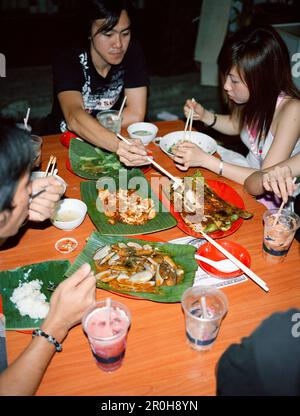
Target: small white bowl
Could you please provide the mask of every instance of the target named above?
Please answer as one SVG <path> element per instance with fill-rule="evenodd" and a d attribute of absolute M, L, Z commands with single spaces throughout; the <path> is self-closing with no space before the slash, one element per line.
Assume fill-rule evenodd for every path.
<path fill-rule="evenodd" d="M 138 122 L 140 123 L 135 123 L 130 125 L 127 129 L 129 136 L 133 139 L 139 139 L 144 145 L 148 145 L 156 136 L 158 130 L 157 126 L 151 123 L 143 122 Z"/>
<path fill-rule="evenodd" d="M 87 207 L 85 203 L 78 199 L 64 199 L 58 203 L 58 206 L 54 215 L 51 219 L 52 224 L 57 228 L 64 230 L 72 230 L 78 227 L 83 222 L 87 212 Z"/>
<path fill-rule="evenodd" d="M 31 180 L 33 180 L 43 178 L 45 177 L 45 172 L 39 171 L 35 171 L 31 173 Z M 66 191 L 67 185 L 63 178 L 57 175 L 52 175 L 60 182 L 64 188 L 64 194 Z"/>
<path fill-rule="evenodd" d="M 190 141 L 195 144 L 199 146 L 202 150 L 209 154 L 215 153 L 217 149 L 217 143 L 214 139 L 207 135 L 199 132 L 193 131 L 191 133 L 182 131 L 176 131 L 166 135 L 161 138 L 159 143 L 161 150 L 167 154 L 168 156 L 173 157 L 173 153 L 169 150 L 180 141 L 183 141 L 184 137 L 188 139 L 185 141 Z"/>

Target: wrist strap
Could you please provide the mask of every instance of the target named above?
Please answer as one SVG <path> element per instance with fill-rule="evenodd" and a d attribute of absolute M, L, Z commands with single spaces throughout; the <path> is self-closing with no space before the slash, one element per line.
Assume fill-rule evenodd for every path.
<path fill-rule="evenodd" d="M 207 123 L 206 126 L 208 127 L 212 127 L 216 124 L 217 120 L 217 115 L 218 114 L 214 113 L 214 119 L 212 123 L 208 125 Z"/>
<path fill-rule="evenodd" d="M 223 175 L 223 170 L 224 164 L 222 158 L 219 165 L 219 171 L 218 175 L 221 176 Z"/>
<path fill-rule="evenodd" d="M 62 346 L 55 338 L 50 335 L 47 334 L 40 329 L 35 329 L 32 334 L 32 338 L 36 337 L 37 336 L 41 336 L 47 339 L 47 341 L 54 345 L 56 349 L 57 352 L 61 352 L 62 350 Z"/>

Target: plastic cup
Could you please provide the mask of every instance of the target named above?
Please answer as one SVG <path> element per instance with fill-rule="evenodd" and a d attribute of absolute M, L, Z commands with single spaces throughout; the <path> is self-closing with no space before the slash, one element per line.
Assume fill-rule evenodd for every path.
<path fill-rule="evenodd" d="M 119 112 L 115 110 L 107 110 L 99 112 L 96 116 L 101 125 L 116 134 L 118 134 L 121 132 L 122 116 L 118 117 Z"/>
<path fill-rule="evenodd" d="M 92 352 L 98 368 L 102 369 L 103 371 L 110 372 L 117 370 L 122 364 L 125 354 L 128 330 L 131 322 L 131 317 L 129 309 L 124 304 L 114 301 L 111 302 L 110 308 L 108 308 L 105 301 L 100 301 L 86 311 L 82 319 L 82 325 L 85 333 L 87 334 Z"/>
<path fill-rule="evenodd" d="M 42 149 L 43 139 L 39 136 L 35 135 L 31 135 L 31 143 L 33 154 L 33 169 L 37 169 L 40 167 L 42 159 Z"/>
<path fill-rule="evenodd" d="M 214 288 L 201 286 L 196 286 L 188 289 L 183 293 L 181 301 L 182 307 L 185 313 L 186 337 L 187 342 L 190 347 L 198 351 L 204 351 L 210 349 L 214 344 L 216 340 L 222 320 L 228 309 L 227 297 L 219 290 Z"/>
<path fill-rule="evenodd" d="M 287 255 L 290 246 L 294 238 L 296 232 L 300 225 L 300 219 L 298 215 L 288 210 L 283 209 L 280 214 L 276 226 L 274 223 L 278 209 L 270 209 L 265 212 L 263 216 L 264 222 L 263 252 L 264 259 L 274 264 L 283 262 Z"/>

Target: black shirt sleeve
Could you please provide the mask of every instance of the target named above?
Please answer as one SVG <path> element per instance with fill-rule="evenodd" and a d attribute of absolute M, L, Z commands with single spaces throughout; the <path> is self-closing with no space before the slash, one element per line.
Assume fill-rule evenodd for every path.
<path fill-rule="evenodd" d="M 73 51 L 72 53 L 67 53 L 61 54 L 55 59 L 53 67 L 53 76 L 54 94 L 56 95 L 61 92 L 66 91 L 77 91 L 82 92 L 82 86 L 84 82 L 84 78 L 81 65 L 79 56 L 81 52 L 77 51 Z"/>
<path fill-rule="evenodd" d="M 300 395 L 300 311 L 296 309 L 292 309 L 283 313 L 275 313 L 261 324 L 248 338 L 244 338 L 240 344 L 231 345 L 222 356 L 219 362 L 217 370 L 217 395 L 224 395 Z"/>
<path fill-rule="evenodd" d="M 140 45 L 137 41 L 133 40 L 130 45 L 126 54 L 124 58 L 124 65 L 125 75 L 124 82 L 125 80 L 124 88 L 135 88 L 147 86 L 149 85 L 149 78 L 147 70 L 145 58 L 142 49 Z"/>

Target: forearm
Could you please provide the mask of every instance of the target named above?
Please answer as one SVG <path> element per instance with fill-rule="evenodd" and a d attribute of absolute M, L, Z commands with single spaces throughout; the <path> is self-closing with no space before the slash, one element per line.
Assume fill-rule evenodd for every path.
<path fill-rule="evenodd" d="M 140 111 L 136 111 L 134 112 L 127 108 L 125 108 L 125 110 L 123 112 L 123 116 L 122 127 L 125 128 L 126 128 L 131 124 L 144 121 L 146 111 L 142 109 Z"/>
<path fill-rule="evenodd" d="M 240 133 L 238 123 L 231 116 L 227 115 L 219 115 L 218 113 L 217 117 L 217 121 L 212 128 L 224 134 L 231 135 L 237 135 Z M 214 113 L 211 112 L 205 109 L 203 117 L 201 121 L 206 124 L 209 125 L 214 121 Z"/>
<path fill-rule="evenodd" d="M 114 134 L 105 128 L 101 126 L 99 122 L 90 115 L 85 112 L 84 110 L 78 109 L 70 115 L 66 117 L 67 124 L 69 129 L 75 133 L 80 137 L 92 144 L 112 152 L 116 152 L 118 148 L 119 141 Z"/>
<path fill-rule="evenodd" d="M 231 164 L 226 162 L 222 162 L 223 164 L 222 172 L 222 176 L 240 184 L 244 184 L 245 179 L 255 171 L 255 169 L 240 166 Z M 217 174 L 220 174 L 221 162 L 220 160 L 213 156 L 208 155 L 207 159 L 204 164 L 202 164 L 203 167 Z"/>

